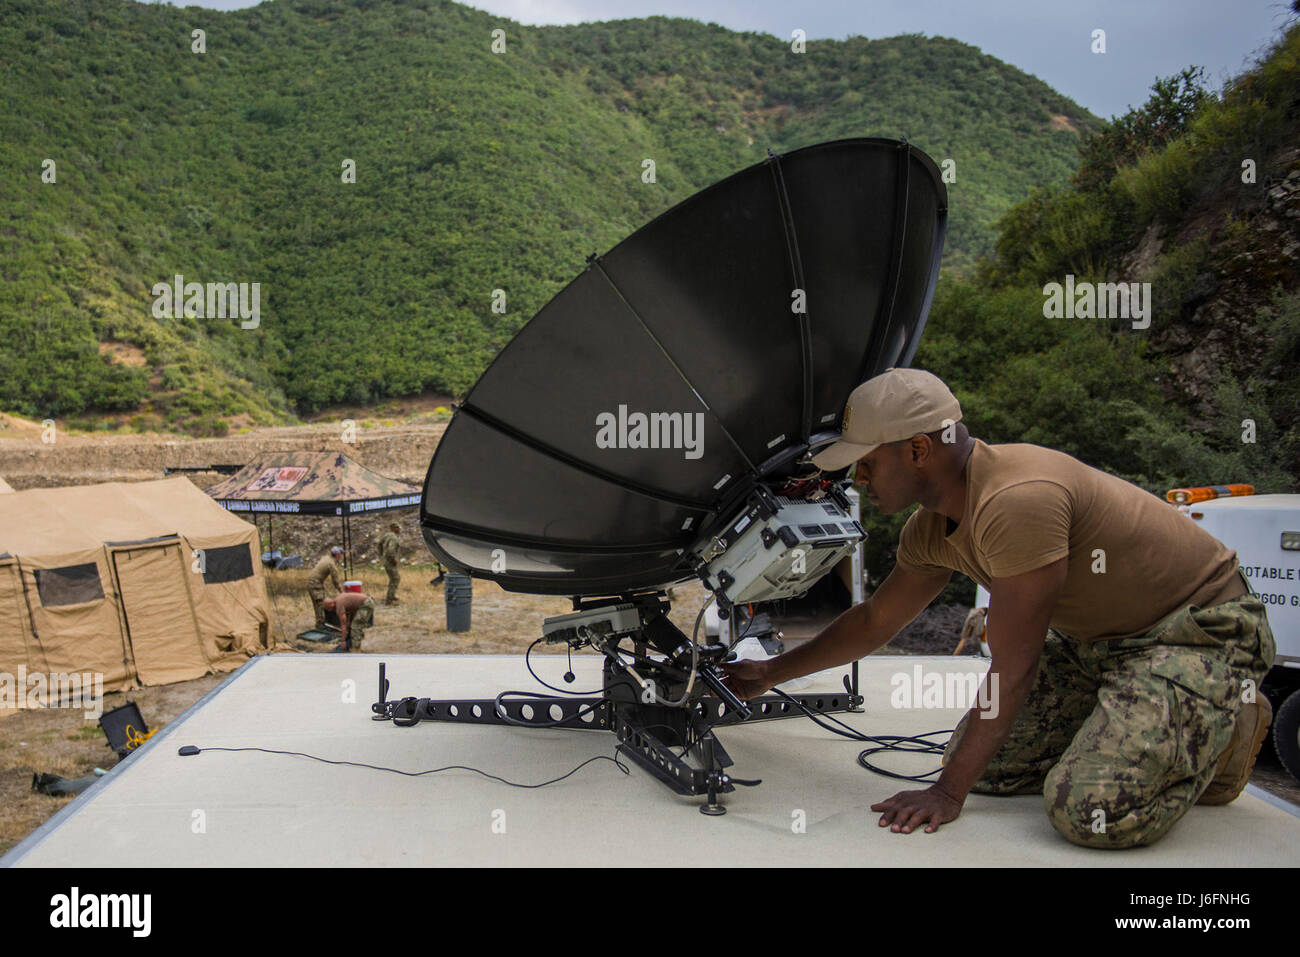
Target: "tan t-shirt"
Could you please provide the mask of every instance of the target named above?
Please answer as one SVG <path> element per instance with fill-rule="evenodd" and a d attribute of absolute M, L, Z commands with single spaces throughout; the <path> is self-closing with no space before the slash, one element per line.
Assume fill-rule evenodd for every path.
<path fill-rule="evenodd" d="M 326 578 L 329 578 L 336 592 L 342 588 L 338 565 L 330 555 L 326 554 L 316 564 L 308 574 L 308 581 L 323 586 Z"/>
<path fill-rule="evenodd" d="M 1051 628 L 1078 639 L 1101 640 L 1142 635 L 1167 615 L 1187 605 L 1207 607 L 1246 593 L 1233 552 L 1170 504 L 1126 481 L 1086 465 L 1064 453 L 1029 444 L 988 445 L 978 439 L 966 465 L 967 491 L 964 518 L 954 529 L 946 516 L 921 507 L 909 519 L 902 530 L 897 555 L 898 565 L 923 575 L 949 569 L 960 571 L 988 589 L 992 580 L 1022 574 L 1068 556 L 1068 576 L 1051 619 Z"/>

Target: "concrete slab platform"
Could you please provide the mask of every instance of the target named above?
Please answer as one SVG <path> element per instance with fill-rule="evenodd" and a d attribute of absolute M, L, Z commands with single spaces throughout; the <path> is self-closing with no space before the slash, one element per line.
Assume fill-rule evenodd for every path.
<path fill-rule="evenodd" d="M 0 864 L 19 867 L 246 866 L 774 865 L 965 866 L 1293 866 L 1300 862 L 1300 816 L 1249 791 L 1227 807 L 1196 807 L 1156 846 L 1114 853 L 1071 846 L 1050 827 L 1038 796 L 999 798 L 971 795 L 960 818 L 934 833 L 892 834 L 868 806 L 912 785 L 869 773 L 855 763 L 862 744 L 832 736 L 803 717 L 718 730 L 735 763 L 733 774 L 764 781 L 724 797 L 729 813 L 719 818 L 698 814 L 700 799 L 678 797 L 633 764 L 627 776 L 608 761 L 594 762 L 564 781 L 538 790 L 515 789 L 462 769 L 415 777 L 256 752 L 176 754 L 181 745 L 288 750 L 412 771 L 465 764 L 517 782 L 534 783 L 557 777 L 590 757 L 615 753 L 612 733 L 426 723 L 408 729 L 370 720 L 379 660 L 387 662 L 392 696 L 490 697 L 502 690 L 539 691 L 520 658 L 495 656 L 267 656 L 252 660 L 7 855 Z M 909 734 L 952 728 L 965 709 L 892 708 L 890 679 L 901 672 L 980 673 L 987 664 L 976 659 L 872 657 L 861 665 L 866 713 L 839 717 L 869 734 Z M 599 659 L 584 655 L 573 660 L 577 691 L 599 687 Z M 935 767 L 934 756 L 882 756 L 879 763 L 909 774 Z M 541 676 L 559 686 L 565 658 L 533 658 Z M 841 690 L 838 672 L 822 674 L 810 690 Z"/>

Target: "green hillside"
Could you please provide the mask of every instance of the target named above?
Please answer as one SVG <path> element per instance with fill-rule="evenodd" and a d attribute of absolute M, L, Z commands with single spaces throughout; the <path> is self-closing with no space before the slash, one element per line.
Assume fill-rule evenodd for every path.
<path fill-rule="evenodd" d="M 1147 104 L 1099 130 L 1073 183 L 1035 194 L 1004 217 L 994 255 L 972 277 L 943 284 L 917 362 L 948 374 L 980 409 L 985 430 L 998 440 L 1039 442 L 1056 446 L 1159 490 L 1181 484 L 1252 483 L 1269 492 L 1300 490 L 1300 176 L 1300 25 L 1291 25 L 1257 66 L 1233 80 L 1220 95 L 1203 89 L 1194 69 L 1157 83 Z M 1136 330 L 1125 320 L 1044 318 L 1044 288 L 1071 273 L 1079 281 L 1150 282 L 1152 303 L 1148 329 Z"/>
<path fill-rule="evenodd" d="M 1082 163 L 1072 183 L 1037 191 L 1001 220 L 994 252 L 972 275 L 942 280 L 915 362 L 952 384 L 973 433 L 990 442 L 1030 442 L 1057 448 L 1162 494 L 1171 487 L 1243 482 L 1263 493 L 1300 491 L 1300 119 L 1300 25 L 1292 24 L 1258 63 L 1217 93 L 1202 88 L 1200 71 L 1191 69 L 1157 82 L 1146 104 L 1104 125 L 1085 145 Z M 1149 329 L 1111 318 L 1046 318 L 1046 284 L 1063 282 L 1068 274 L 1080 282 L 1151 283 Z M 879 533 L 869 540 L 869 567 L 886 570 L 905 514 L 867 522 Z"/>
<path fill-rule="evenodd" d="M 567 27 L 529 28 L 470 8 L 436 0 L 280 0 L 232 13 L 110 0 L 7 0 L 0 10 L 0 269 L 0 408 L 34 417 L 134 415 L 136 424 L 221 434 L 230 423 L 272 422 L 338 402 L 363 402 L 428 390 L 462 393 L 512 334 L 598 251 L 704 186 L 777 151 L 850 135 L 905 136 L 936 159 L 956 161 L 946 265 L 964 270 L 993 248 L 995 220 L 1036 186 L 1064 183 L 1075 169 L 1080 135 L 1097 128 L 1097 119 L 1030 76 L 954 40 L 908 36 L 884 40 L 812 41 L 798 54 L 782 39 L 664 17 Z M 197 282 L 261 283 L 261 324 L 249 330 L 228 319 L 154 318 L 151 287 L 178 274 Z M 205 31 L 206 53 L 191 52 L 193 30 Z M 656 161 L 656 183 L 640 179 L 646 158 Z M 506 313 L 491 310 L 495 289 L 506 292 Z M 492 52 L 494 29 L 504 29 L 505 52 Z M 41 181 L 46 159 L 55 161 L 56 182 Z M 343 183 L 344 161 L 355 161 L 355 183 Z"/>

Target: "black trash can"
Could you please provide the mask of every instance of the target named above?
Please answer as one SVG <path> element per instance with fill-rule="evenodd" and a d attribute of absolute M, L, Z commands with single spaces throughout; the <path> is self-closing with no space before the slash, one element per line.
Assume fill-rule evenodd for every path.
<path fill-rule="evenodd" d="M 445 594 L 447 629 L 453 632 L 462 632 L 469 631 L 471 626 L 472 582 L 471 576 L 448 572 L 444 582 Z"/>

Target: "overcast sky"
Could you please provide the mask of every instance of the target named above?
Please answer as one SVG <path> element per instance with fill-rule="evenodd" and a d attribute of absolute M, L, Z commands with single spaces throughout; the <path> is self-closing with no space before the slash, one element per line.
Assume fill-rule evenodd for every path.
<path fill-rule="evenodd" d="M 906 33 L 946 36 L 966 42 L 1039 78 L 1103 118 L 1143 103 L 1153 80 L 1192 65 L 1204 66 L 1212 88 L 1243 69 L 1274 37 L 1291 16 L 1289 0 L 927 0 L 591 0 L 478 0 L 468 5 L 527 24 L 565 24 L 660 15 L 692 18 L 740 31 L 765 32 L 787 40 L 795 28 L 804 30 L 810 41 L 819 38 L 843 39 L 854 34 L 876 39 Z M 232 9 L 258 5 L 250 0 L 190 0 L 212 9 Z M 1106 31 L 1106 54 L 1091 53 L 1092 33 L 1096 28 Z"/>

